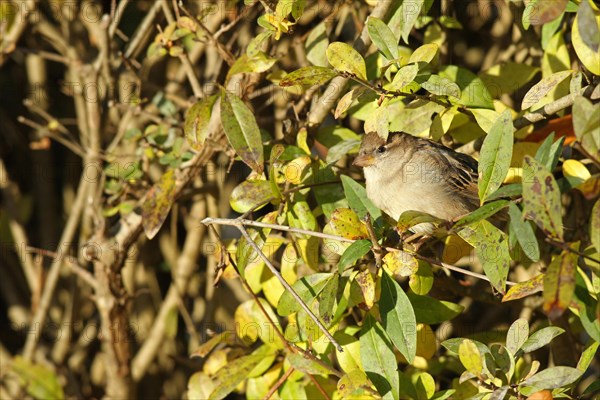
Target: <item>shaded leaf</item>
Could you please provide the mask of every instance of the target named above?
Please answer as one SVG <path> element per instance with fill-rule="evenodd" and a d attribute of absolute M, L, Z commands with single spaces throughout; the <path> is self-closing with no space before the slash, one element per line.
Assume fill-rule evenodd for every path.
<path fill-rule="evenodd" d="M 544 295 L 544 302 L 543 309 L 550 319 L 553 320 L 561 316 L 570 305 L 575 289 L 575 278 L 578 256 L 570 252 L 563 252 L 552 261 L 548 267 L 543 279 Z"/>
<path fill-rule="evenodd" d="M 328 81 L 337 75 L 337 72 L 328 67 L 314 66 L 309 66 L 301 68 L 286 75 L 279 83 L 279 85 L 285 87 L 298 85 L 307 86 L 320 85 Z"/>
<path fill-rule="evenodd" d="M 367 80 L 365 59 L 351 46 L 342 42 L 332 42 L 327 48 L 326 54 L 329 62 L 336 70 L 351 73 L 363 80 Z"/>
<path fill-rule="evenodd" d="M 441 301 L 432 297 L 418 295 L 411 293 L 407 293 L 407 296 L 413 308 L 417 323 L 436 324 L 453 319 L 461 313 L 464 309 L 464 306 L 446 301 Z"/>
<path fill-rule="evenodd" d="M 591 154 L 600 154 L 600 104 L 593 104 L 587 99 L 581 96 L 575 98 L 572 110 L 573 110 L 573 124 L 574 132 L 578 140 L 581 144 L 583 148 Z"/>
<path fill-rule="evenodd" d="M 261 135 L 254 114 L 248 107 L 239 97 L 232 93 L 222 90 L 221 93 L 221 119 L 224 131 L 232 147 L 244 162 L 255 171 L 260 174 L 263 170 L 263 149 Z"/>
<path fill-rule="evenodd" d="M 542 0 L 531 0 L 527 5 L 526 9 L 523 15 L 523 25 L 527 28 L 529 24 L 536 26 L 545 24 L 559 17 L 565 10 L 569 0 L 554 0 L 550 1 Z"/>
<path fill-rule="evenodd" d="M 495 65 L 479 75 L 494 98 L 498 98 L 503 94 L 512 94 L 531 80 L 538 73 L 540 69 L 534 66 L 530 66 L 522 63 L 507 62 L 501 64 Z"/>
<path fill-rule="evenodd" d="M 529 156 L 525 156 L 524 161 L 523 192 L 524 212 L 527 218 L 532 219 L 545 233 L 550 235 L 555 238 L 562 240 L 563 234 L 563 230 L 561 212 L 561 204 L 559 188 L 551 173 L 545 167 Z"/>
<path fill-rule="evenodd" d="M 317 273 L 302 278 L 293 284 L 292 287 L 303 301 L 308 305 L 313 301 L 324 288 L 328 281 L 334 277 L 334 275 L 330 273 Z M 281 297 L 277 306 L 277 313 L 282 316 L 287 316 L 300 310 L 301 306 L 292 295 L 289 291 L 285 291 Z"/>
<path fill-rule="evenodd" d="M 416 352 L 417 342 L 415 313 L 409 300 L 405 293 L 395 280 L 389 276 L 385 270 L 382 271 L 381 290 L 381 296 L 379 301 L 379 305 L 383 326 L 386 332 L 395 346 L 410 364 L 414 359 Z"/>
<path fill-rule="evenodd" d="M 434 281 L 433 272 L 430 264 L 423 261 L 419 261 L 419 265 L 418 269 L 415 273 L 410 276 L 409 283 L 409 287 L 415 294 L 424 296 L 431 290 Z"/>
<path fill-rule="evenodd" d="M 374 385 L 381 396 L 385 399 L 389 399 L 398 400 L 400 387 L 397 363 L 392 346 L 382 327 L 371 314 L 367 314 L 362 327 L 360 335 L 360 349 L 361 359 L 365 373 Z"/>
<path fill-rule="evenodd" d="M 209 133 L 209 125 L 213 107 L 219 95 L 212 95 L 197 102 L 189 109 L 186 115 L 184 126 L 184 132 L 187 140 L 191 147 L 197 150 L 201 148 Z"/>
<path fill-rule="evenodd" d="M 596 201 L 596 202 L 592 209 L 591 214 L 589 229 L 589 233 L 592 244 L 596 250 L 596 252 L 600 253 L 600 199 Z"/>
<path fill-rule="evenodd" d="M 538 242 L 530 222 L 524 220 L 522 213 L 518 206 L 511 202 L 509 205 L 510 226 L 511 232 L 513 232 L 520 246 L 520 247 L 528 258 L 533 261 L 539 261 L 540 253 Z"/>
<path fill-rule="evenodd" d="M 173 169 L 168 169 L 161 177 L 159 181 L 155 183 L 149 191 L 142 206 L 142 224 L 146 235 L 150 240 L 158 233 L 168 214 L 175 199 L 176 189 L 175 174 Z"/>
<path fill-rule="evenodd" d="M 350 245 L 344 252 L 340 258 L 338 265 L 338 270 L 340 274 L 349 266 L 353 265 L 361 258 L 369 252 L 371 248 L 371 241 L 367 240 L 358 240 Z"/>
<path fill-rule="evenodd" d="M 458 103 L 468 107 L 494 109 L 491 95 L 486 87 L 484 82 L 478 77 L 467 69 L 452 65 L 448 65 L 440 69 L 439 75 L 456 83 L 459 87 L 461 91 L 461 96 Z"/>
<path fill-rule="evenodd" d="M 554 141 L 554 133 L 548 135 L 542 144 L 537 150 L 535 155 L 535 159 L 545 166 L 551 172 L 556 166 L 558 162 L 559 157 L 562 151 L 562 144 L 565 138 L 563 137 L 559 138 L 555 143 Z"/>
<path fill-rule="evenodd" d="M 408 44 L 408 39 L 409 35 L 413 28 L 416 23 L 419 16 L 425 0 L 403 0 L 400 6 L 398 11 L 401 16 L 400 22 L 401 26 L 401 36 L 404 42 Z"/>
<path fill-rule="evenodd" d="M 326 50 L 329 43 L 327 32 L 327 25 L 324 21 L 315 26 L 310 32 L 306 40 L 306 57 L 313 65 L 327 67 L 328 63 L 326 55 Z"/>
<path fill-rule="evenodd" d="M 513 149 L 513 129 L 511 112 L 507 109 L 500 115 L 491 128 L 482 145 L 480 158 L 478 166 L 479 170 L 479 179 L 478 184 L 481 203 L 482 205 L 488 196 L 499 188 L 505 178 L 509 168 Z"/>

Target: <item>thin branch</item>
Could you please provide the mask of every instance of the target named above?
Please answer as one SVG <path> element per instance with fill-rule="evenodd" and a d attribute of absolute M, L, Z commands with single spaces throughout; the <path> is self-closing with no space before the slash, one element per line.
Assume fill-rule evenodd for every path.
<path fill-rule="evenodd" d="M 263 260 L 267 266 L 283 285 L 291 294 L 324 334 L 335 346 L 340 352 L 344 351 L 343 349 L 327 329 L 304 302 L 288 282 L 283 277 L 271 262 L 267 256 L 262 252 L 260 248 L 252 239 L 242 224 L 238 222 L 235 226 L 242 234 L 251 246 Z"/>
<path fill-rule="evenodd" d="M 276 230 L 313 236 L 325 239 L 334 240 L 347 243 L 354 243 L 356 240 L 344 238 L 340 236 L 296 228 L 292 228 L 287 226 L 247 220 L 216 218 L 206 218 L 200 222 L 204 224 L 217 224 L 237 227 L 238 225 L 242 225 L 263 228 L 268 228 Z M 484 275 L 439 261 L 428 258 L 411 252 L 415 257 L 450 270 L 468 275 L 490 282 L 490 279 Z M 390 247 L 385 247 L 385 251 L 396 251 L 397 249 Z M 515 285 L 516 283 L 507 280 L 506 285 Z"/>
<path fill-rule="evenodd" d="M 263 400 L 269 400 L 273 395 L 283 384 L 295 370 L 295 368 L 290 366 L 288 369 L 278 380 L 270 389 L 266 395 L 264 396 Z"/>

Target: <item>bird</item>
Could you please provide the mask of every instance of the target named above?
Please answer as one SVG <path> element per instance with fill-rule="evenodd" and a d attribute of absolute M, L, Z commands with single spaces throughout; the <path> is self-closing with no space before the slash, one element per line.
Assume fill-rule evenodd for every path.
<path fill-rule="evenodd" d="M 451 221 L 478 208 L 479 202 L 477 185 L 478 173 L 478 164 L 476 160 L 465 154 L 457 152 L 435 141 L 414 136 L 404 132 L 391 132 L 386 140 L 374 131 L 365 134 L 357 155 L 352 164 L 364 168 L 367 197 L 379 208 L 397 222 L 403 212 L 412 210 L 426 213 L 443 220 Z M 409 229 L 414 233 L 421 236 L 428 236 L 434 233 L 435 227 L 432 223 L 420 223 Z"/>

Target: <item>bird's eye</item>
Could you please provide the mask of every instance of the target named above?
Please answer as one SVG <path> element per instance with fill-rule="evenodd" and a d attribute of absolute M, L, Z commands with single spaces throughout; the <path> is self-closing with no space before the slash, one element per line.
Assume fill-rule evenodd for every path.
<path fill-rule="evenodd" d="M 376 149 L 377 154 L 378 153 L 381 154 L 385 152 L 386 151 L 386 147 L 385 146 L 381 146 Z"/>

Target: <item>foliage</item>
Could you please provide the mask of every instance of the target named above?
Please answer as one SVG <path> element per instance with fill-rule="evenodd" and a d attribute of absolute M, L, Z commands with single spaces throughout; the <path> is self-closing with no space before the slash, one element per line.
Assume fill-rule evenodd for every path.
<path fill-rule="evenodd" d="M 459 399 L 588 398 L 598 389 L 599 365 L 595 356 L 600 340 L 600 85 L 600 10 L 591 0 L 489 2 L 489 9 L 472 7 L 444 9 L 445 2 L 429 0 L 329 2 L 298 0 L 223 2 L 204 9 L 199 2 L 133 4 L 129 7 L 163 15 L 155 29 L 139 15 L 121 26 L 143 44 L 136 50 L 116 39 L 120 20 L 91 28 L 83 18 L 72 23 L 88 31 L 96 54 L 87 54 L 82 41 L 76 47 L 56 37 L 61 21 L 31 21 L 64 62 L 64 74 L 85 82 L 109 84 L 139 66 L 133 101 L 88 101 L 74 91 L 77 127 L 68 127 L 37 104 L 26 106 L 43 124 L 22 118 L 41 137 L 63 145 L 83 158 L 82 178 L 73 202 L 74 221 L 63 226 L 71 251 L 77 225 L 80 243 L 96 246 L 93 254 L 64 262 L 88 287 L 65 295 L 71 302 L 85 296 L 86 301 L 76 305 L 78 322 L 100 321 L 99 349 L 87 348 L 89 363 L 104 373 L 65 371 L 69 351 L 25 336 L 25 347 L 11 348 L 10 370 L 18 388 L 39 399 L 81 393 L 128 397 L 137 383 L 144 396 L 157 395 L 143 383 L 171 368 L 176 378 L 149 383 L 166 395 L 222 399 L 234 392 L 247 398 L 314 398 Z M 409 210 L 394 222 L 368 199 L 359 170 L 350 165 L 365 131 L 386 137 L 396 130 L 427 137 L 474 156 L 479 162 L 479 208 L 453 222 Z M 62 263 L 59 250 L 45 284 L 39 287 L 26 257 L 15 257 L 38 308 L 25 319 L 30 326 L 61 317 L 49 308 Z M 437 233 L 418 247 L 406 239 L 417 223 L 434 223 Z M 138 319 L 151 328 L 125 334 L 127 340 L 119 341 L 117 326 L 131 326 Z M 11 218 L 11 246 L 22 247 L 15 210 L 7 208 Z M 101 179 L 85 182 L 86 165 L 101 164 Z M 159 77 L 161 84 L 145 85 L 141 72 Z M 77 387 L 75 374 L 91 382 L 90 387 Z M 136 291 L 150 291 L 152 299 L 137 300 Z M 19 55 L 22 50 L 3 44 L 2 51 Z M 34 348 L 43 348 L 47 356 L 34 358 Z M 56 300 L 56 311 L 74 312 Z M 233 17 L 218 8 L 233 5 Z M 146 29 L 147 42 L 133 28 Z"/>

